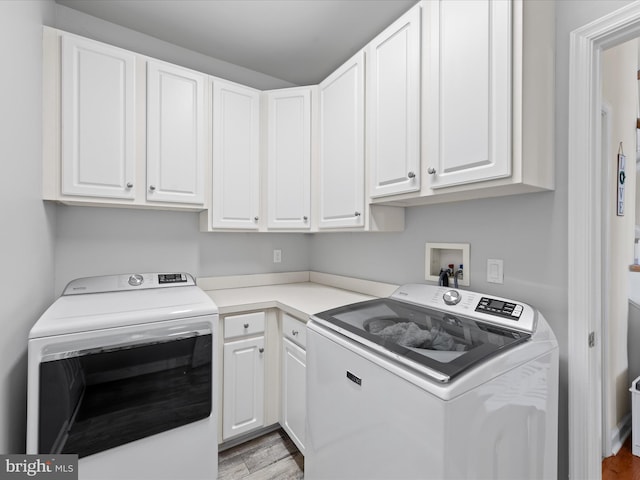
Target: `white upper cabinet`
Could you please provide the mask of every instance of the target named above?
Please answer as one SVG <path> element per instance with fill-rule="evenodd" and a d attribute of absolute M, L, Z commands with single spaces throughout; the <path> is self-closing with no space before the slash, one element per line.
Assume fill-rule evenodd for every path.
<path fill-rule="evenodd" d="M 266 93 L 267 99 L 267 193 L 268 229 L 310 229 L 311 193 L 310 183 L 311 155 L 311 87 L 303 87 L 270 91 Z"/>
<path fill-rule="evenodd" d="M 43 198 L 70 204 L 182 209 L 199 212 L 205 208 L 208 188 L 206 177 L 208 169 L 208 76 L 95 41 L 43 26 Z"/>
<path fill-rule="evenodd" d="M 376 195 L 385 180 L 371 182 L 369 190 L 372 204 L 407 206 L 465 200 L 550 190 L 554 189 L 554 120 L 555 10 L 552 2 L 509 0 L 425 0 L 419 3 L 422 9 L 421 33 L 421 178 L 419 190 Z M 373 176 L 381 163 L 370 145 L 368 166 Z M 377 120 L 371 111 L 368 122 L 368 135 Z M 374 79 L 368 78 L 369 96 Z M 398 156 L 402 157 L 403 150 L 397 147 Z M 394 179 L 393 175 L 387 175 L 386 180 Z"/>
<path fill-rule="evenodd" d="M 259 181 L 260 175 L 260 91 L 230 82 L 214 79 L 212 83 L 213 113 L 213 145 L 211 227 L 216 228 L 241 229 L 259 229 L 260 196 Z"/>
<path fill-rule="evenodd" d="M 433 189 L 511 176 L 512 103 L 512 2 L 488 0 L 441 0 L 425 3 L 431 18 L 429 26 L 430 49 L 427 53 L 429 61 L 426 116 L 427 154 L 426 166 L 430 187 Z"/>
<path fill-rule="evenodd" d="M 374 39 L 367 47 L 367 122 L 366 131 L 369 172 L 369 196 L 374 197 L 416 191 L 420 190 L 420 118 L 421 60 L 421 5 L 416 5 Z"/>
<path fill-rule="evenodd" d="M 207 157 L 207 130 L 205 119 L 207 77 L 203 74 L 159 61 L 148 61 L 147 66 L 147 200 L 196 204 L 203 205 L 205 198 L 205 169 Z"/>
<path fill-rule="evenodd" d="M 61 128 L 57 129 L 57 133 L 62 132 L 61 145 L 61 189 L 63 195 L 76 195 L 125 199 L 134 199 L 136 186 L 135 162 L 135 55 L 122 49 L 74 36 L 63 36 L 61 40 Z"/>
<path fill-rule="evenodd" d="M 365 66 L 364 53 L 361 51 L 340 67 L 319 85 L 319 189 L 317 201 L 319 213 L 318 228 L 353 227 L 364 227 L 364 82 Z"/>

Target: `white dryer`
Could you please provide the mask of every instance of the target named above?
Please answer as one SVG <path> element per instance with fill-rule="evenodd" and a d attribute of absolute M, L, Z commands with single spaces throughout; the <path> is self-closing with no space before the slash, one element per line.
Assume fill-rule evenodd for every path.
<path fill-rule="evenodd" d="M 556 339 L 542 315 L 525 303 L 466 291 L 416 284 L 402 286 L 389 298 L 371 300 L 312 315 L 307 332 L 307 430 L 305 464 L 305 479 L 529 479 L 533 480 L 557 478 L 558 348 Z"/>
<path fill-rule="evenodd" d="M 217 474 L 217 452 L 215 358 L 217 307 L 187 273 L 147 273 L 86 278 L 73 281 L 35 324 L 29 335 L 28 368 L 27 454 L 77 454 L 79 458 L 79 479 L 89 479 L 169 479 L 176 480 L 215 479 Z"/>

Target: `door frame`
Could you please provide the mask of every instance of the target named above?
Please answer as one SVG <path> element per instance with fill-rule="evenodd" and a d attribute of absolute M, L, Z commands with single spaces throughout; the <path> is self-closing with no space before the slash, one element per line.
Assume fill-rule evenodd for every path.
<path fill-rule="evenodd" d="M 569 472 L 570 478 L 601 478 L 602 438 L 602 354 L 601 341 L 604 295 L 602 278 L 603 270 L 602 261 L 605 250 L 602 237 L 603 226 L 607 226 L 602 207 L 605 197 L 605 186 L 601 158 L 601 51 L 640 36 L 640 1 L 626 6 L 571 32 L 570 39 L 568 162 L 568 367 Z M 589 335 L 595 333 L 597 348 L 589 348 Z"/>
<path fill-rule="evenodd" d="M 602 244 L 603 249 L 601 263 L 604 275 L 612 275 L 606 271 L 606 265 L 610 265 L 611 250 L 612 246 L 610 232 L 612 221 L 608 208 L 610 204 L 617 197 L 612 197 L 611 179 L 610 170 L 605 165 L 605 159 L 610 151 L 611 135 L 611 124 L 612 106 L 602 99 L 600 119 L 601 124 L 600 147 L 600 161 L 603 185 L 603 201 L 602 206 L 604 214 L 603 219 L 603 228 L 601 232 Z M 614 448 L 611 436 L 612 426 L 608 415 L 603 414 L 610 410 L 612 397 L 608 383 L 609 353 L 610 355 L 609 340 L 610 335 L 608 322 L 604 321 L 611 306 L 610 296 L 606 290 L 606 281 L 603 285 L 602 308 L 602 321 L 599 338 L 598 347 L 601 353 L 601 366 L 602 392 L 601 396 L 602 402 L 601 409 L 603 413 L 601 420 L 601 441 L 602 449 L 601 453 L 603 457 L 610 456 Z"/>

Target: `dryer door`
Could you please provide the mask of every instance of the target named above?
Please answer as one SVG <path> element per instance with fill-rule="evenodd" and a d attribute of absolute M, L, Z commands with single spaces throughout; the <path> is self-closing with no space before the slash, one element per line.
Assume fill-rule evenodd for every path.
<path fill-rule="evenodd" d="M 210 324 L 203 323 L 200 328 L 147 328 L 146 332 L 122 333 L 54 344 L 43 349 L 39 367 L 38 453 L 72 453 L 84 457 L 208 417 L 212 410 L 212 335 Z"/>

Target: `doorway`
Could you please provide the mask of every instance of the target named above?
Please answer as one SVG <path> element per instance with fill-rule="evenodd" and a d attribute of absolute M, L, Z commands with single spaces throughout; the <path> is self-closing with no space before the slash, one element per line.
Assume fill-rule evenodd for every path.
<path fill-rule="evenodd" d="M 640 3 L 636 2 L 572 32 L 570 40 L 569 129 L 568 231 L 568 271 L 570 280 L 568 289 L 569 377 L 569 469 L 571 478 L 601 478 L 602 427 L 602 357 L 603 309 L 607 296 L 606 285 L 602 282 L 603 266 L 607 246 L 601 237 L 608 220 L 603 208 L 607 192 L 602 166 L 601 71 L 601 53 L 605 50 L 640 36 Z"/>

